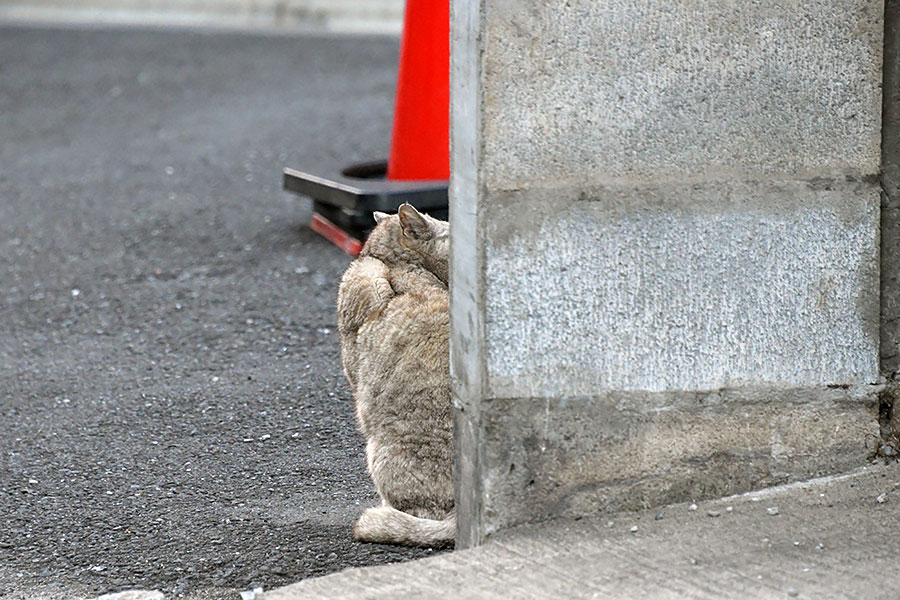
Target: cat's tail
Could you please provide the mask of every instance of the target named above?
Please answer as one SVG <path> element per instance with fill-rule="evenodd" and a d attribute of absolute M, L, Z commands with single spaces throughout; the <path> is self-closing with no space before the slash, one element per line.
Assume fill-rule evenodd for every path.
<path fill-rule="evenodd" d="M 359 541 L 426 547 L 441 547 L 453 545 L 456 534 L 456 515 L 454 510 L 443 520 L 419 518 L 386 505 L 366 509 L 354 525 L 354 535 Z"/>

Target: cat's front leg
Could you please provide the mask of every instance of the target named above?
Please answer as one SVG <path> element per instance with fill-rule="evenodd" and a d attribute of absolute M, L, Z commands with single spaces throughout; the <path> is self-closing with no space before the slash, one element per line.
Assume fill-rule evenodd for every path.
<path fill-rule="evenodd" d="M 342 334 L 353 334 L 374 314 L 381 312 L 395 294 L 388 279 L 388 270 L 385 264 L 376 258 L 364 257 L 353 262 L 345 273 L 340 284 L 338 299 L 338 321 L 339 329 Z"/>

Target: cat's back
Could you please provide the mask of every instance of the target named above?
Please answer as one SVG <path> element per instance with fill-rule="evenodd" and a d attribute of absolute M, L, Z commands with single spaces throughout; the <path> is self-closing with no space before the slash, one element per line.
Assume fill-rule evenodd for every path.
<path fill-rule="evenodd" d="M 449 360 L 449 294 L 446 288 L 424 286 L 396 294 L 376 319 L 371 319 L 360 328 L 357 340 L 360 359 L 358 373 L 357 414 L 364 433 L 384 448 L 411 443 L 424 453 L 426 446 L 433 448 L 427 452 L 442 452 L 445 445 L 449 447 L 451 431 L 451 411 Z"/>
<path fill-rule="evenodd" d="M 387 361 L 383 367 L 393 370 L 402 370 L 408 367 L 410 362 L 416 362 L 421 369 L 427 366 L 441 374 L 444 365 L 449 365 L 449 292 L 429 274 L 402 272 L 388 274 L 389 283 L 395 292 L 376 318 L 372 318 L 359 329 L 360 344 L 378 360 Z"/>
<path fill-rule="evenodd" d="M 403 368 L 405 364 L 412 361 L 439 372 L 445 364 L 449 364 L 449 293 L 441 290 L 417 290 L 397 295 L 392 298 L 378 321 L 373 321 L 371 340 L 366 340 L 374 345 L 371 349 L 387 359 L 398 361 L 398 368 Z"/>
<path fill-rule="evenodd" d="M 359 331 L 358 344 L 361 359 L 358 377 L 371 394 L 363 394 L 362 402 L 388 402 L 391 407 L 390 412 L 406 410 L 432 412 L 440 405 L 440 413 L 445 412 L 442 405 L 449 403 L 449 293 L 443 285 L 436 285 L 430 277 L 413 272 L 399 273 L 391 273 L 391 282 L 396 292 L 378 318 L 369 320 Z"/>

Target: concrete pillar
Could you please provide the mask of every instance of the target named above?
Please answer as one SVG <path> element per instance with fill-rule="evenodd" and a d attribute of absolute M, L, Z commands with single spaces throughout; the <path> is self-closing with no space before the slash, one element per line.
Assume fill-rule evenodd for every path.
<path fill-rule="evenodd" d="M 573 516 L 723 494 L 829 473 L 863 464 L 878 432 L 880 313 L 879 301 L 882 107 L 883 0 L 774 0 L 761 2 L 685 0 L 467 0 L 452 3 L 452 371 L 456 412 L 459 546 L 473 545 L 500 528 L 555 516 Z"/>
<path fill-rule="evenodd" d="M 881 368 L 889 383 L 881 398 L 882 437 L 900 444 L 900 0 L 885 0 L 885 33 L 883 94 L 882 181 L 883 189 L 881 223 L 882 248 L 881 299 Z"/>

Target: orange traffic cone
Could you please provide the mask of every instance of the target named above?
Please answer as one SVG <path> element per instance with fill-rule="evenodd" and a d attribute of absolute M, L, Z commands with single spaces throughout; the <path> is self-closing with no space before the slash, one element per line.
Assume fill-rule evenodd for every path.
<path fill-rule="evenodd" d="M 398 79 L 392 138 L 387 174 L 388 180 L 432 180 L 449 178 L 449 0 L 407 0 L 400 51 Z"/>
<path fill-rule="evenodd" d="M 449 0 L 407 0 L 401 44 L 397 91 L 389 160 L 351 165 L 322 176 L 288 168 L 284 169 L 283 186 L 285 190 L 312 198 L 314 214 L 310 227 L 353 256 L 358 254 L 367 233 L 374 225 L 372 211 L 395 212 L 405 201 L 438 218 L 448 218 L 449 144 Z"/>

